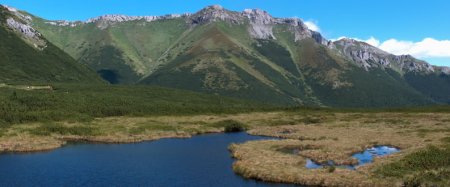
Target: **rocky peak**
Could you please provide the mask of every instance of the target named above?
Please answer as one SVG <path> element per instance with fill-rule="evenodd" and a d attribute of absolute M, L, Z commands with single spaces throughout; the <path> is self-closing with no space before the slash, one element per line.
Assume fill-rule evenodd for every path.
<path fill-rule="evenodd" d="M 262 39 L 275 39 L 275 37 L 273 33 L 273 27 L 275 23 L 275 19 L 265 11 L 258 9 L 245 9 L 242 13 L 242 15 L 248 19 L 250 24 L 249 31 L 250 35 L 255 38 Z"/>
<path fill-rule="evenodd" d="M 6 9 L 11 12 L 17 12 L 17 9 L 12 7 L 10 7 L 6 5 L 0 5 L 2 7 Z"/>
<path fill-rule="evenodd" d="M 355 62 L 362 67 L 367 71 L 371 68 L 377 67 L 381 67 L 383 68 L 391 66 L 390 54 L 368 44 L 354 39 L 348 38 L 343 38 L 333 42 L 337 47 L 341 54 Z"/>
<path fill-rule="evenodd" d="M 94 18 L 92 18 L 86 21 L 85 23 L 105 22 L 123 22 L 132 21 L 143 20 L 149 22 L 162 19 L 170 19 L 188 16 L 190 14 L 170 14 L 162 16 L 131 16 L 121 15 L 115 14 L 117 15 L 105 15 Z"/>
<path fill-rule="evenodd" d="M 397 56 L 384 51 L 378 48 L 364 42 L 355 39 L 347 38 L 343 38 L 333 42 L 337 47 L 338 51 L 343 55 L 356 63 L 367 71 L 373 68 L 393 68 L 399 71 L 404 72 L 416 72 L 431 73 L 436 71 L 436 67 L 435 67 L 424 61 L 419 60 L 410 55 L 401 55 Z"/>
<path fill-rule="evenodd" d="M 111 25 L 118 23 L 132 21 L 143 21 L 150 22 L 154 21 L 159 20 L 173 19 L 183 17 L 187 17 L 191 14 L 170 14 L 162 16 L 133 16 L 119 15 L 115 14 L 117 15 L 105 15 L 90 19 L 83 23 L 93 23 L 97 24 L 97 27 L 101 29 L 105 29 L 109 27 Z M 77 23 L 72 22 L 68 24 L 66 23 L 62 23 L 64 24 L 59 26 L 66 26 L 70 25 L 71 26 L 75 25 L 76 27 Z M 53 25 L 55 24 L 53 23 L 49 23 Z"/>
<path fill-rule="evenodd" d="M 382 50 L 367 43 L 357 40 L 350 38 L 343 38 L 341 39 L 334 42 L 334 43 L 345 48 L 346 49 L 354 47 L 359 48 L 364 51 L 365 51 L 378 55 L 388 55 L 390 54 Z"/>
<path fill-rule="evenodd" d="M 31 23 L 32 19 L 31 16 L 25 14 L 17 10 L 16 8 L 10 7 L 6 5 L 0 5 L 0 7 L 4 8 L 7 11 L 11 14 L 16 16 L 17 17 L 22 21 L 27 23 L 27 24 Z"/>
<path fill-rule="evenodd" d="M 257 9 L 246 9 L 241 13 L 250 20 L 250 22 L 257 24 L 264 24 L 266 25 L 275 23 L 275 19 L 267 12 L 263 10 Z"/>
<path fill-rule="evenodd" d="M 401 55 L 399 56 L 395 56 L 395 59 L 400 66 L 403 71 L 408 72 L 423 72 L 428 73 L 435 72 L 435 70 L 434 66 L 433 66 L 428 63 L 424 61 L 419 60 L 410 55 Z"/>
<path fill-rule="evenodd" d="M 222 6 L 218 5 L 213 5 L 205 8 L 190 16 L 190 20 L 191 24 L 195 25 L 200 24 L 205 24 L 210 23 L 216 21 L 225 21 L 230 22 L 236 24 L 242 24 L 243 20 L 239 13 L 230 11 L 223 8 Z"/>
<path fill-rule="evenodd" d="M 44 23 L 56 26 L 66 26 L 75 27 L 83 23 L 79 21 L 75 22 L 68 21 L 64 20 L 59 20 L 57 21 L 48 21 Z"/>

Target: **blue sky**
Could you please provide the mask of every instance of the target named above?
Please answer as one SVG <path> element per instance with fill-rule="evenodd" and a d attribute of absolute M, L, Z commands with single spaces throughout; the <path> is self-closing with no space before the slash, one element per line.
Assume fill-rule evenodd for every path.
<path fill-rule="evenodd" d="M 195 12 L 208 5 L 219 4 L 228 9 L 232 10 L 241 11 L 246 8 L 259 8 L 267 11 L 275 17 L 297 17 L 316 25 L 320 28 L 320 32 L 327 38 L 336 39 L 343 36 L 355 38 L 366 41 L 383 49 L 396 54 L 410 53 L 419 58 L 424 59 L 433 64 L 450 66 L 450 0 L 430 0 L 426 1 L 404 0 L 342 0 L 338 1 L 330 0 L 160 0 L 156 1 L 144 0 L 0 0 L 0 4 L 6 4 L 44 18 L 52 20 L 83 20 L 105 14 L 148 15 L 161 15 L 171 13 Z"/>

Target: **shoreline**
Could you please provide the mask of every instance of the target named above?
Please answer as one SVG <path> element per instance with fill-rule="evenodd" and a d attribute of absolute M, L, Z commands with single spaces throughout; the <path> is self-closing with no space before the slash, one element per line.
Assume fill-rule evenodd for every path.
<path fill-rule="evenodd" d="M 151 137 L 142 138 L 134 139 L 120 139 L 122 138 L 112 139 L 107 138 L 102 140 L 102 137 L 68 137 L 54 138 L 54 142 L 47 144 L 41 144 L 41 146 L 32 145 L 30 146 L 25 145 L 25 146 L 21 143 L 14 145 L 5 146 L 3 143 L 0 143 L 0 154 L 32 153 L 45 152 L 55 150 L 64 146 L 71 143 L 101 144 L 131 144 L 138 143 L 155 141 L 163 139 L 169 139 L 173 138 L 180 139 L 190 138 L 194 136 L 201 135 L 220 133 L 224 133 L 224 131 L 210 131 L 208 132 L 188 134 L 186 133 L 181 133 L 173 135 L 166 135 Z"/>
<path fill-rule="evenodd" d="M 45 124 L 23 124 L 13 126 L 6 130 L 0 138 L 0 154 L 15 153 L 25 153 L 49 151 L 59 148 L 71 142 L 78 142 L 111 144 L 138 143 L 146 141 L 153 141 L 165 138 L 189 138 L 193 136 L 214 133 L 224 133 L 225 127 L 216 125 L 224 121 L 237 121 L 247 126 L 246 133 L 257 136 L 271 137 L 274 139 L 249 141 L 241 144 L 231 144 L 228 148 L 235 161 L 232 166 L 234 172 L 242 177 L 267 182 L 327 186 L 401 186 L 404 178 L 408 176 L 397 178 L 386 178 L 375 172 L 385 165 L 396 162 L 417 151 L 429 146 L 442 147 L 450 135 L 450 115 L 445 113 L 416 113 L 412 114 L 398 113 L 323 113 L 319 112 L 303 113 L 281 112 L 260 112 L 234 115 L 166 116 L 154 117 L 114 117 L 97 119 L 87 124 L 60 122 L 49 126 Z M 372 163 L 350 170 L 337 167 L 331 170 L 327 167 L 320 169 L 305 169 L 306 158 L 319 162 L 333 161 L 337 164 L 354 163 L 351 155 L 377 145 L 387 145 L 401 148 L 400 152 L 387 156 L 374 158 Z M 42 134 L 42 128 L 52 132 L 46 136 L 35 134 Z M 72 135 L 77 133 L 85 133 L 91 135 Z M 293 152 L 294 148 L 299 151 Z"/>

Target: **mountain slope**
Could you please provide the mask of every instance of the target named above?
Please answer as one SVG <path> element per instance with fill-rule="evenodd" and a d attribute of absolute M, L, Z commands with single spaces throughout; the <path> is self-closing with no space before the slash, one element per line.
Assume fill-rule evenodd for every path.
<path fill-rule="evenodd" d="M 409 56 L 395 56 L 362 42 L 349 39 L 330 41 L 322 37 L 320 33 L 309 30 L 299 18 L 275 18 L 264 11 L 256 9 L 249 9 L 242 12 L 230 11 L 216 5 L 207 7 L 194 14 L 155 16 L 137 16 L 107 15 L 81 22 L 49 21 L 34 17 L 33 25 L 45 36 L 80 62 L 87 64 L 111 83 L 133 83 L 158 85 L 250 99 L 278 104 L 353 107 L 381 107 L 448 103 L 450 99 L 449 69 L 445 67 L 437 67 Z"/>
<path fill-rule="evenodd" d="M 26 24 L 29 18 L 13 9 L 1 6 L 0 7 L 0 65 L 0 81 L 3 82 L 80 82 L 102 82 L 96 74 L 86 67 L 78 63 L 63 51 L 50 43 L 38 32 Z"/>

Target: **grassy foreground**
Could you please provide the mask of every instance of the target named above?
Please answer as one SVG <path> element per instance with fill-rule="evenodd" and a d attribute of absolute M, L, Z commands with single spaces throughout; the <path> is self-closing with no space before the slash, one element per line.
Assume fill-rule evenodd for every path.
<path fill-rule="evenodd" d="M 450 116 L 449 107 L 438 107 L 382 110 L 322 109 L 303 108 L 280 110 L 274 107 L 240 100 L 177 90 L 153 87 L 107 86 L 52 85 L 51 89 L 30 89 L 22 87 L 2 86 L 0 94 L 0 152 L 17 151 L 38 151 L 55 149 L 71 141 L 83 141 L 113 143 L 125 143 L 168 138 L 186 138 L 196 134 L 247 130 L 252 134 L 282 138 L 277 140 L 252 141 L 242 144 L 229 146 L 232 154 L 237 160 L 233 166 L 235 172 L 245 177 L 267 181 L 326 186 L 450 186 Z M 340 168 L 308 169 L 304 168 L 306 157 L 318 162 L 333 161 L 338 164 L 354 164 L 357 162 L 349 156 L 374 145 L 390 145 L 402 149 L 399 153 L 375 159 L 374 163 L 351 170 Z"/>
<path fill-rule="evenodd" d="M 449 172 L 450 166 L 450 113 L 411 113 L 407 112 L 387 113 L 380 112 L 362 113 L 353 113 L 317 112 L 304 115 L 293 112 L 288 112 L 277 118 L 285 121 L 284 125 L 260 127 L 249 130 L 250 134 L 278 137 L 282 140 L 273 140 L 253 141 L 238 145 L 231 145 L 230 149 L 233 155 L 237 160 L 233 167 L 236 172 L 244 177 L 258 179 L 266 181 L 292 183 L 315 186 L 449 186 L 450 182 Z M 400 152 L 388 156 L 375 158 L 374 163 L 359 167 L 355 170 L 336 167 L 337 168 L 309 169 L 305 168 L 306 157 L 318 162 L 326 162 L 331 159 L 337 164 L 354 164 L 358 161 L 354 159 L 350 155 L 376 145 L 388 145 L 400 148 Z"/>

